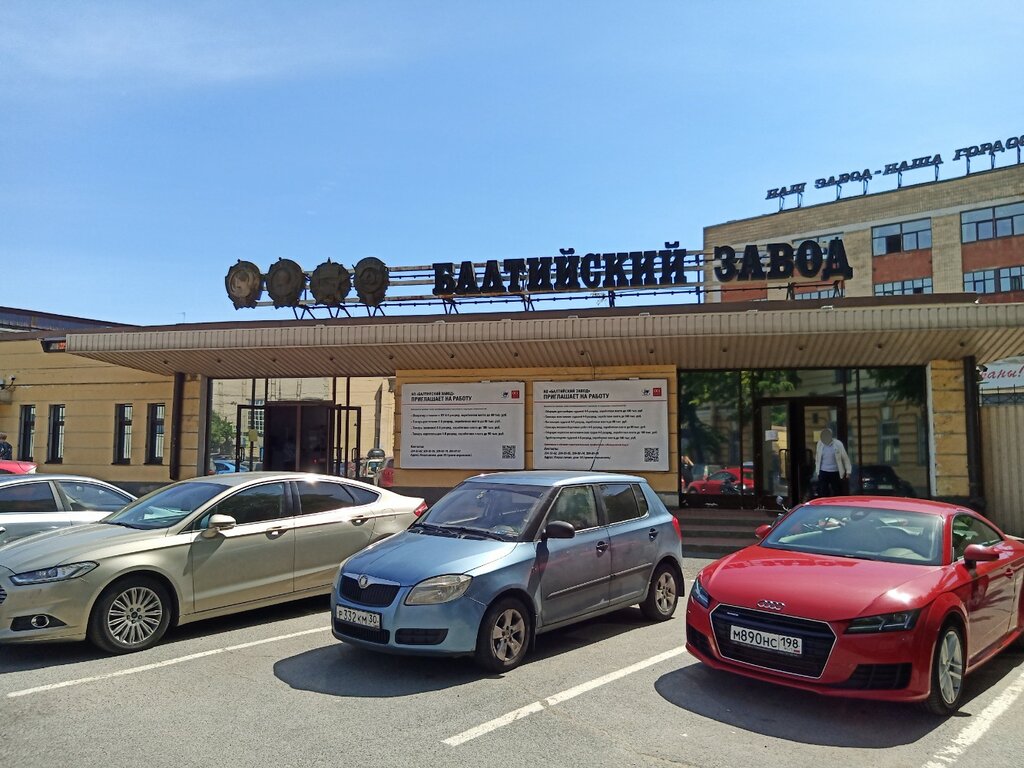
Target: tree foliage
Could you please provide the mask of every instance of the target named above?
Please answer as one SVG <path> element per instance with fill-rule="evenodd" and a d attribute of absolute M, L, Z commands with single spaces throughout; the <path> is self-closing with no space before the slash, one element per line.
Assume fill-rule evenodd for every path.
<path fill-rule="evenodd" d="M 211 453 L 217 453 L 232 454 L 234 450 L 235 432 L 235 425 L 216 412 L 211 411 L 209 430 L 209 443 Z"/>
<path fill-rule="evenodd" d="M 730 437 L 729 433 L 716 430 L 714 421 L 722 421 L 715 417 L 715 411 L 736 415 L 742 423 L 750 425 L 754 398 L 768 397 L 795 390 L 800 382 L 798 373 L 792 370 L 746 371 L 699 372 L 685 373 L 679 375 L 680 403 L 679 421 L 681 438 L 688 439 L 692 459 L 698 463 L 707 463 Z M 710 412 L 710 423 L 703 422 L 700 415 L 702 410 Z"/>

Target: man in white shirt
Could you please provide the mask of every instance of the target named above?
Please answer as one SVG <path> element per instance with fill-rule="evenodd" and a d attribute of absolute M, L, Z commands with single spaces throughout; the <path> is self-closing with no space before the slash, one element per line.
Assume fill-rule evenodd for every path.
<path fill-rule="evenodd" d="M 836 496 L 843 495 L 842 480 L 851 474 L 851 463 L 847 453 L 841 441 L 834 438 L 831 430 L 827 428 L 821 431 L 819 440 L 816 447 L 815 462 L 815 476 L 818 481 L 818 496 Z"/>

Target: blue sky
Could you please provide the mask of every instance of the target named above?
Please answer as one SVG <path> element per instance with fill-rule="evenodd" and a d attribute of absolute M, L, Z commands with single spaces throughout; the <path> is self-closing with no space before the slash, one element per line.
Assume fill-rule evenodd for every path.
<path fill-rule="evenodd" d="M 581 252 L 654 248 L 671 239 L 699 249 L 704 225 L 771 212 L 778 204 L 764 199 L 767 188 L 807 180 L 806 204 L 828 201 L 835 192 L 813 189 L 814 178 L 942 152 L 944 178 L 963 174 L 963 162 L 951 163 L 955 147 L 1024 134 L 1020 76 L 1024 22 L 1018 2 L 565 2 L 345 2 L 77 3 L 4 0 L 0 16 L 0 304 L 142 324 L 290 317 L 288 310 L 234 310 L 224 292 L 224 273 L 240 257 L 265 267 L 284 256 L 310 268 L 329 257 L 350 265 L 371 254 L 392 265 L 550 255 L 569 245 Z M 908 183 L 931 179 L 928 170 L 906 175 Z M 873 192 L 894 185 L 890 177 L 872 182 Z"/>

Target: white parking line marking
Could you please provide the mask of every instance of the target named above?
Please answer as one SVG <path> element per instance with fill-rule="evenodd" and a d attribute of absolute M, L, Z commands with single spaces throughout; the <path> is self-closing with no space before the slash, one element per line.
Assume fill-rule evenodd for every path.
<path fill-rule="evenodd" d="M 1024 691 L 1024 672 L 1017 679 L 980 713 L 972 718 L 969 724 L 963 728 L 948 746 L 936 753 L 922 768 L 947 768 L 956 763 L 966 750 L 981 739 L 998 718 L 1007 712 Z"/>
<path fill-rule="evenodd" d="M 537 701 L 444 740 L 443 743 L 452 746 L 458 746 L 531 715 L 574 698 L 582 694 L 684 653 L 685 649 L 680 647 L 665 652 L 555 694 L 541 701 Z"/>
<path fill-rule="evenodd" d="M 305 630 L 287 634 L 195 653 L 162 661 L 98 675 L 81 678 L 6 693 L 7 698 L 15 698 L 48 691 L 144 672 L 227 652 L 250 648 L 264 644 L 327 631 L 331 627 L 320 627 L 313 629 Z"/>

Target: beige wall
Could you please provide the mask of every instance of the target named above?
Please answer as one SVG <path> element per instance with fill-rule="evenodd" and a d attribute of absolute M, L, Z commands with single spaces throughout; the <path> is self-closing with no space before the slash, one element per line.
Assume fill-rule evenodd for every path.
<path fill-rule="evenodd" d="M 533 382 L 538 381 L 596 380 L 626 379 L 636 377 L 666 379 L 668 388 L 669 472 L 634 473 L 646 478 L 654 490 L 667 493 L 678 493 L 678 407 L 676 367 L 672 366 L 644 366 L 640 367 L 604 367 L 505 369 L 481 369 L 461 371 L 397 371 L 395 430 L 396 462 L 395 485 L 413 488 L 450 488 L 467 478 L 479 474 L 480 470 L 424 470 L 401 469 L 401 457 L 399 453 L 401 422 L 401 387 L 406 384 L 435 383 L 456 383 L 511 380 L 522 381 L 526 384 L 525 415 L 525 469 L 533 469 Z"/>
<path fill-rule="evenodd" d="M 4 339 L 0 344 L 0 374 L 16 378 L 9 403 L 0 403 L 0 431 L 7 432 L 17 457 L 19 446 L 19 422 L 21 405 L 34 405 L 36 414 L 34 460 L 39 466 L 38 471 L 80 474 L 115 482 L 150 483 L 169 483 L 173 382 L 171 378 L 119 367 L 59 352 L 44 354 L 38 339 Z M 181 455 L 182 478 L 195 475 L 197 462 L 200 398 L 200 377 L 192 377 L 185 382 L 182 416 Z M 164 462 L 159 465 L 146 465 L 147 414 L 150 403 L 162 403 L 166 406 Z M 131 464 L 113 464 L 116 404 L 131 404 L 133 408 Z M 65 405 L 65 434 L 63 463 L 46 464 L 50 405 Z"/>
<path fill-rule="evenodd" d="M 963 366 L 961 361 L 933 361 L 928 367 L 928 407 L 933 479 L 932 480 L 933 494 L 940 497 L 968 497 L 969 491 L 967 457 L 968 453 Z"/>

